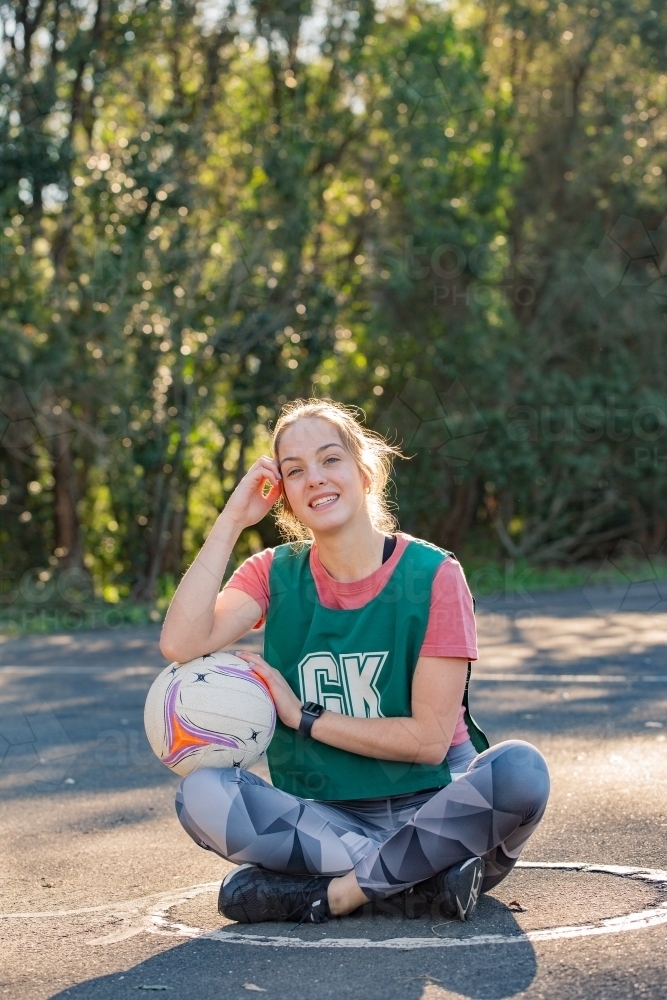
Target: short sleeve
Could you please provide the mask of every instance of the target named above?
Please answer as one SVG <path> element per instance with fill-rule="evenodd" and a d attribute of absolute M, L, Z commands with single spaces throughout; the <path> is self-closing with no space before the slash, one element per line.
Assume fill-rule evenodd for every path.
<path fill-rule="evenodd" d="M 422 656 L 436 656 L 459 657 L 471 660 L 478 659 L 476 628 L 472 597 L 461 565 L 453 558 L 449 556 L 439 567 L 433 580 L 428 625 L 421 651 Z"/>
<path fill-rule="evenodd" d="M 253 628 L 259 628 L 264 622 L 270 599 L 270 587 L 269 580 L 274 551 L 272 548 L 267 548 L 245 560 L 226 583 L 224 589 L 231 588 L 239 590 L 249 595 L 259 604 L 262 610 L 262 617 Z"/>

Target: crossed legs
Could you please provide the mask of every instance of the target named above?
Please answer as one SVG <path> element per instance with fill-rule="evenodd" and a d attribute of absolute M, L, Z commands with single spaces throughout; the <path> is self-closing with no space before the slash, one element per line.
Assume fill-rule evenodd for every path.
<path fill-rule="evenodd" d="M 544 814 L 549 792 L 549 777 L 546 763 L 538 750 L 524 741 L 506 741 L 477 756 L 465 773 L 415 807 L 396 829 L 390 830 L 354 813 L 354 802 L 350 807 L 298 798 L 273 787 L 254 774 L 237 769 L 203 769 L 183 779 L 175 802 L 180 822 L 196 843 L 235 863 L 251 862 L 273 871 L 335 876 L 329 893 L 332 913 L 348 913 L 366 900 L 386 898 L 470 857 L 483 857 L 487 867 L 482 892 L 494 887 L 509 873 Z"/>

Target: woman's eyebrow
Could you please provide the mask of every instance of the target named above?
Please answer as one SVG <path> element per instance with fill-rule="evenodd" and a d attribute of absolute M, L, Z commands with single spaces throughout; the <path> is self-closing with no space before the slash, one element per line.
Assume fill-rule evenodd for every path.
<path fill-rule="evenodd" d="M 316 454 L 331 447 L 338 447 L 343 448 L 343 445 L 338 442 L 333 442 L 323 445 L 316 449 Z M 280 460 L 280 464 L 290 461 L 303 461 L 300 458 L 292 456 L 287 456 Z"/>
<path fill-rule="evenodd" d="M 320 446 L 315 452 L 318 453 L 331 447 L 339 447 L 343 448 L 343 445 L 339 442 L 333 442 Z"/>

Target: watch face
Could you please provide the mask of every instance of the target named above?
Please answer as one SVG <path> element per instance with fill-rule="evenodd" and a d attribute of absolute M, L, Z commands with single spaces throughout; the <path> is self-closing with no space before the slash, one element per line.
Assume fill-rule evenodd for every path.
<path fill-rule="evenodd" d="M 320 715 L 324 710 L 322 706 L 317 703 L 311 702 L 306 702 L 303 706 L 303 711 L 309 714 Z"/>

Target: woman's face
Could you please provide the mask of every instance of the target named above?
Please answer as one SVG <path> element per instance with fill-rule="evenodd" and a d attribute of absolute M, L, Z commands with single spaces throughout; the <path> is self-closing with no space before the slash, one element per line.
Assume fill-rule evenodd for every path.
<path fill-rule="evenodd" d="M 303 417 L 287 428 L 281 436 L 277 456 L 286 496 L 295 516 L 315 534 L 336 530 L 359 514 L 365 508 L 365 489 L 367 484 L 361 471 L 350 452 L 344 447 L 337 428 L 326 420 L 318 417 Z"/>

